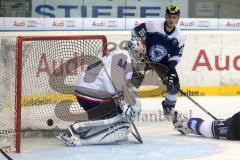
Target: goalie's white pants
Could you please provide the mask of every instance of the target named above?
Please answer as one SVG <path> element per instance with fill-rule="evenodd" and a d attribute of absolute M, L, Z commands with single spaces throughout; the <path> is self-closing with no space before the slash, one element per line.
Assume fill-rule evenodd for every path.
<path fill-rule="evenodd" d="M 128 135 L 131 131 L 131 127 L 130 123 L 126 120 L 122 118 L 122 115 L 119 115 L 112 118 L 104 120 L 93 121 L 85 122 L 80 122 L 70 126 L 69 130 L 72 136 L 73 137 L 71 137 L 75 144 L 76 145 L 97 144 L 102 144 L 111 143 L 119 141 L 126 139 Z"/>

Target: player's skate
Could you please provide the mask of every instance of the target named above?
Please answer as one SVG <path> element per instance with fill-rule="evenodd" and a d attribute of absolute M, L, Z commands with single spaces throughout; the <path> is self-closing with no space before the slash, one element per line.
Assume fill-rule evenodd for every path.
<path fill-rule="evenodd" d="M 172 120 L 173 119 L 174 107 L 173 105 L 170 105 L 165 102 L 167 101 L 162 101 L 162 105 L 164 113 L 165 116 L 167 120 Z"/>
<path fill-rule="evenodd" d="M 173 121 L 174 129 L 178 131 L 182 134 L 188 134 L 192 133 L 192 131 L 189 127 L 188 129 L 187 123 L 189 119 L 182 114 L 179 114 L 176 110 L 173 115 Z"/>

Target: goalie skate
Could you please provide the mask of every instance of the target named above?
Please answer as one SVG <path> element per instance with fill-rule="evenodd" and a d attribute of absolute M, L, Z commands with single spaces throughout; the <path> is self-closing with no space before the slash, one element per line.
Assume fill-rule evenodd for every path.
<path fill-rule="evenodd" d="M 70 146 L 75 146 L 81 143 L 78 142 L 78 140 L 76 140 L 77 136 L 76 138 L 72 136 L 72 134 L 68 131 L 66 132 L 61 133 L 57 136 L 56 137 L 57 139 L 65 144 L 65 145 Z"/>
<path fill-rule="evenodd" d="M 184 134 L 188 134 L 192 133 L 192 131 L 189 127 L 188 129 L 187 123 L 189 119 L 182 114 L 179 114 L 176 110 L 173 115 L 173 121 L 174 129 L 180 132 L 180 133 L 186 135 Z"/>

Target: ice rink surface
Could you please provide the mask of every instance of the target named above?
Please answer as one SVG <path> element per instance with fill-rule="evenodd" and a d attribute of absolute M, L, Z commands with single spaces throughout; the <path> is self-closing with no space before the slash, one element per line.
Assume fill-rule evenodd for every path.
<path fill-rule="evenodd" d="M 240 149 L 240 141 L 229 141 L 210 139 L 192 135 L 185 136 L 181 135 L 173 129 L 172 123 L 163 119 L 161 112 L 162 111 L 161 104 L 162 98 L 146 98 L 142 100 L 143 109 L 141 115 L 137 121 L 136 124 L 142 136 L 144 143 L 139 145 L 134 138 L 130 134 L 128 141 L 114 144 L 104 145 L 85 146 L 75 147 L 66 147 L 54 138 L 32 138 L 22 139 L 22 149 L 20 154 L 11 153 L 10 156 L 15 160 L 44 160 L 42 159 L 51 160 L 100 160 L 104 159 L 119 160 L 147 160 L 145 159 L 154 160 L 238 160 L 240 156 L 239 147 Z M 218 118 L 228 118 L 238 111 L 240 111 L 240 97 L 234 96 L 232 97 L 192 97 L 201 105 L 215 116 Z M 176 109 L 189 116 L 196 117 L 201 117 L 208 120 L 212 118 L 202 111 L 190 101 L 184 97 L 179 97 L 177 102 Z M 0 155 L 1 160 L 5 158 Z"/>

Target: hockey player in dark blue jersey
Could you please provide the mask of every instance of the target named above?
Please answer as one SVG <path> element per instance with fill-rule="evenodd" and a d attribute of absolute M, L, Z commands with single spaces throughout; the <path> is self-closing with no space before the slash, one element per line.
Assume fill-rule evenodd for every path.
<path fill-rule="evenodd" d="M 222 139 L 227 140 L 240 140 L 240 112 L 238 112 L 231 117 L 230 117 L 226 119 L 213 120 L 215 121 L 204 120 L 200 118 L 188 118 L 183 116 L 185 115 L 181 114 L 177 114 L 179 113 L 175 110 L 174 115 L 173 122 L 174 128 L 178 131 L 183 134 L 192 134 L 201 135 L 208 138 Z"/>
<path fill-rule="evenodd" d="M 184 36 L 181 31 L 177 28 L 176 23 L 177 25 L 180 15 L 180 9 L 176 6 L 170 6 L 166 8 L 165 21 L 148 21 L 137 26 L 132 30 L 132 37 L 130 43 L 130 51 L 133 57 L 135 57 L 136 61 L 141 62 L 144 64 L 140 71 L 135 70 L 133 74 L 132 83 L 138 88 L 141 84 L 144 78 L 145 73 L 149 70 L 154 70 L 162 80 L 164 84 L 167 88 L 165 99 L 162 103 L 163 109 L 166 116 L 172 115 L 173 109 L 175 106 L 177 99 L 177 94 L 180 87 L 179 78 L 176 69 L 176 67 L 180 60 L 181 59 L 184 46 Z M 160 64 L 165 65 L 169 70 L 163 74 L 162 69 Z"/>

